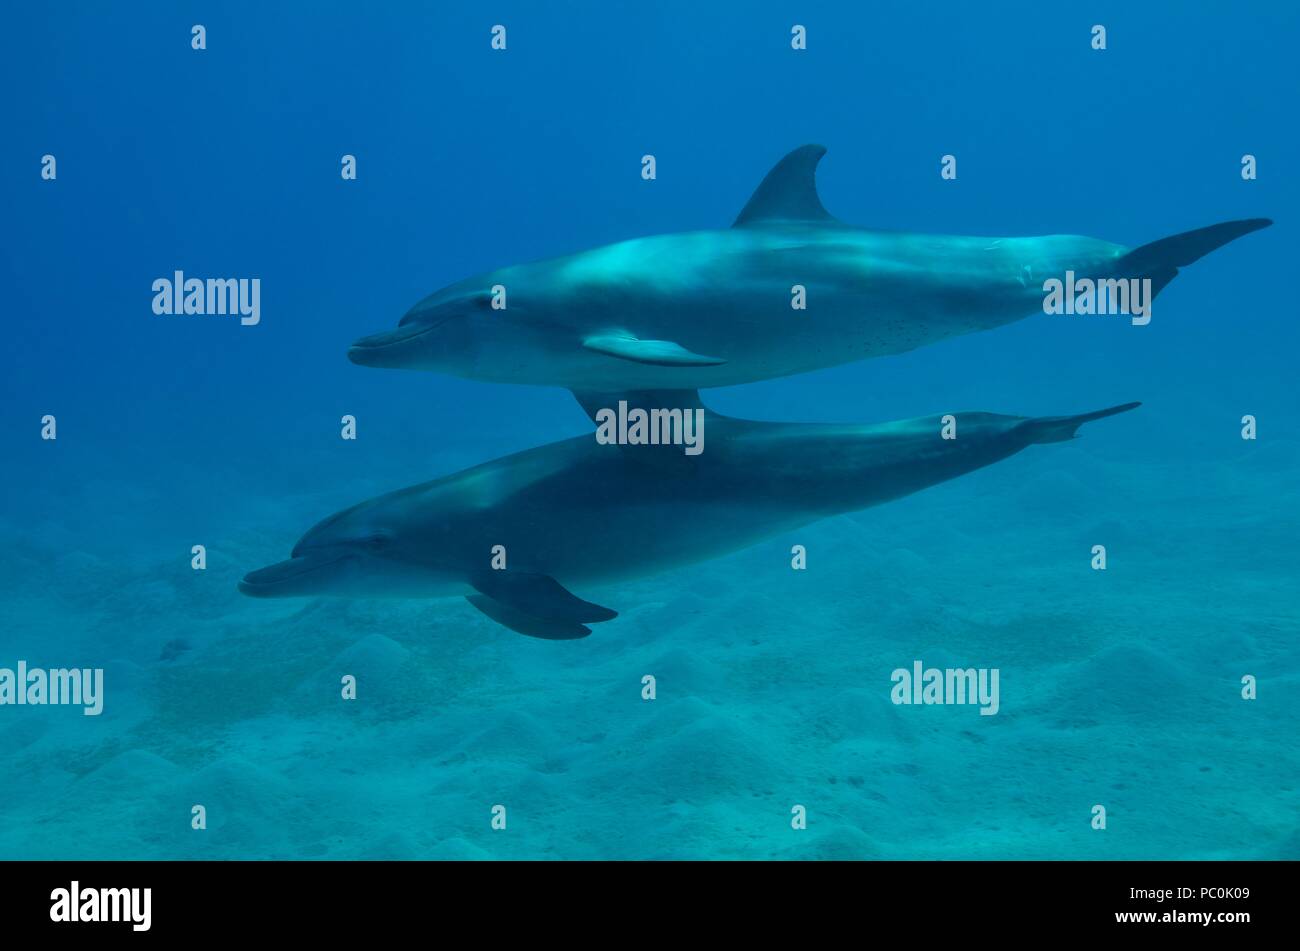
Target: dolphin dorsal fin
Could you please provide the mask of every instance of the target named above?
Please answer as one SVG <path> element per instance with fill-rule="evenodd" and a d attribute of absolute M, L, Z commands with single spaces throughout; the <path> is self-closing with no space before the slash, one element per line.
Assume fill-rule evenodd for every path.
<path fill-rule="evenodd" d="M 672 389 L 650 390 L 642 389 L 609 392 L 572 390 L 573 395 L 591 420 L 595 422 L 597 413 L 604 408 L 616 407 L 620 400 L 626 400 L 630 407 L 649 409 L 655 408 L 682 409 L 703 409 L 710 418 L 724 418 L 704 405 L 697 389 Z"/>
<path fill-rule="evenodd" d="M 816 167 L 827 150 L 823 145 L 809 144 L 800 147 L 789 153 L 776 164 L 759 185 L 735 221 L 732 227 L 742 227 L 775 220 L 836 221 L 822 205 L 816 189 L 815 176 Z"/>

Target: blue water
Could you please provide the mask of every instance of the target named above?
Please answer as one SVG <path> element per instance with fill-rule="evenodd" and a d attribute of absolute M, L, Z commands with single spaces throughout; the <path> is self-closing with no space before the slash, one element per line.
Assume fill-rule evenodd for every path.
<path fill-rule="evenodd" d="M 103 667 L 105 711 L 0 705 L 0 858 L 1298 858 L 1299 532 L 1294 272 L 1297 8 L 1289 4 L 771 4 L 286 4 L 230 3 L 15 7 L 0 34 L 4 317 L 0 426 L 0 666 Z M 1053 415 L 1142 399 L 1142 409 L 899 502 L 818 524 L 726 558 L 583 594 L 622 613 L 586 640 L 558 643 L 519 637 L 457 601 L 248 600 L 235 587 L 243 573 L 281 558 L 316 519 L 372 495 L 590 429 L 567 392 L 351 366 L 348 342 L 392 325 L 421 296 L 472 273 L 644 234 L 726 226 L 776 158 L 806 141 L 826 144 L 818 187 L 830 212 L 856 225 L 937 233 L 1090 235 L 1131 245 L 1220 221 L 1266 215 L 1278 222 L 1191 265 L 1162 295 L 1152 322 L 1040 317 L 901 355 L 707 394 L 718 411 L 757 419 L 876 421 L 966 410 Z M 151 283 L 174 272 L 262 279 L 261 322 L 154 316 Z M 916 661 L 1001 670 L 1001 712 L 890 704 L 890 671 Z M 808 546 L 808 571 L 789 570 L 791 544 Z M 358 700 L 339 698 L 340 673 L 358 676 Z M 489 49 L 492 24 L 508 26 L 507 52 Z M 1108 50 L 1089 48 L 1092 23 L 1107 25 Z M 358 180 L 340 179 L 341 155 L 357 155 Z M 1092 545 L 1107 545 L 1107 571 L 1089 569 Z M 789 47 L 794 22 L 808 26 L 808 50 Z M 939 178 L 944 153 L 958 156 L 958 180 Z M 1241 180 L 1244 153 L 1258 156 L 1259 180 Z M 339 439 L 342 415 L 358 418 L 358 440 Z M 640 179 L 644 153 L 657 155 L 658 180 Z M 1259 419 L 1258 440 L 1239 438 L 1244 414 Z M 190 570 L 192 545 L 207 546 L 207 570 Z M 193 23 L 207 26 L 207 50 L 190 49 Z M 39 438 L 44 415 L 57 416 L 57 441 Z M 657 700 L 641 700 L 642 675 L 657 677 Z M 45 153 L 57 157 L 57 180 L 40 178 Z M 1258 699 L 1241 699 L 1244 675 L 1258 678 Z M 507 829 L 490 827 L 495 804 L 508 807 Z M 193 805 L 206 806 L 207 829 L 191 829 Z M 807 829 L 792 829 L 792 806 L 807 807 Z"/>

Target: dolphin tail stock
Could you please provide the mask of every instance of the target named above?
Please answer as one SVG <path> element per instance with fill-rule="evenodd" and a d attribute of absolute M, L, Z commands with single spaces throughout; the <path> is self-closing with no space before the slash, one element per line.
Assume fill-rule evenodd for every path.
<path fill-rule="evenodd" d="M 467 597 L 470 604 L 491 619 L 516 632 L 528 636 L 552 640 L 584 638 L 592 632 L 585 624 L 610 620 L 617 616 L 617 611 L 580 599 L 550 576 L 537 573 L 501 570 L 477 572 L 468 580 L 478 593 Z"/>
<path fill-rule="evenodd" d="M 1179 268 L 1192 264 L 1200 258 L 1242 236 L 1269 226 L 1273 223 L 1271 219 L 1256 218 L 1225 222 L 1163 238 L 1133 249 L 1118 259 L 1115 273 L 1126 279 L 1150 279 L 1152 299 L 1179 273 Z"/>
<path fill-rule="evenodd" d="M 1018 428 L 1029 437 L 1030 444 L 1047 443 L 1071 440 L 1076 437 L 1078 428 L 1086 423 L 1130 411 L 1140 406 L 1141 402 L 1131 402 L 1099 410 L 1076 415 L 1029 418 L 1020 423 Z"/>

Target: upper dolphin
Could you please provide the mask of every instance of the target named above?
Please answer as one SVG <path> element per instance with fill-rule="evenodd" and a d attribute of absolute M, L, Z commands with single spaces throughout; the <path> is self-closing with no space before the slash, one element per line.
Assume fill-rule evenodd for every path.
<path fill-rule="evenodd" d="M 397 329 L 356 340 L 349 352 L 351 361 L 368 366 L 432 370 L 483 381 L 557 385 L 588 392 L 715 387 L 767 379 L 914 349 L 952 336 L 993 328 L 1043 310 L 1045 280 L 1149 278 L 1153 297 L 1185 266 L 1235 238 L 1271 224 L 1267 218 L 1232 221 L 1165 238 L 1134 249 L 1101 240 L 1069 235 L 1000 238 L 919 234 L 862 229 L 837 221 L 822 206 L 813 177 L 825 148 L 808 144 L 786 155 L 763 180 L 731 228 L 638 238 L 536 263 L 510 266 L 462 281 L 422 299 L 402 318 Z M 804 287 L 806 310 L 791 307 L 794 285 Z"/>
<path fill-rule="evenodd" d="M 572 639 L 589 635 L 588 623 L 611 620 L 617 612 L 576 596 L 569 588 L 610 583 L 716 557 L 831 516 L 887 502 L 1006 459 L 1032 445 L 1070 440 L 1082 424 L 1135 408 L 1131 403 L 1079 415 L 1030 418 L 982 413 L 927 417 L 876 425 L 771 423 L 732 419 L 708 412 L 709 448 L 693 457 L 674 446 L 601 445 L 590 435 L 552 443 L 366 501 L 323 520 L 298 541 L 289 559 L 249 573 L 239 586 L 248 596 L 465 597 L 485 615 L 516 632 L 548 639 Z M 699 407 L 697 394 L 678 392 L 678 398 Z M 954 439 L 944 438 L 945 421 L 952 419 Z"/>

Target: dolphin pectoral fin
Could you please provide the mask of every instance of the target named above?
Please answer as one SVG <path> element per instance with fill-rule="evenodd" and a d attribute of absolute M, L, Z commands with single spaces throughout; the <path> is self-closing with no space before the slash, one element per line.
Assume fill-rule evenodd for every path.
<path fill-rule="evenodd" d="M 540 618 L 524 613 L 483 594 L 467 596 L 467 601 L 487 617 L 517 633 L 536 638 L 555 640 L 578 639 L 590 636 L 591 629 L 577 622 Z"/>
<path fill-rule="evenodd" d="M 540 573 L 499 570 L 476 572 L 468 581 L 479 593 L 466 597 L 470 603 L 489 618 L 518 633 L 544 639 L 575 639 L 588 636 L 592 631 L 582 622 L 592 623 L 609 620 L 617 616 L 617 612 L 581 599 L 567 590 L 552 577 Z"/>
<path fill-rule="evenodd" d="M 582 342 L 585 348 L 608 356 L 640 363 L 670 367 L 674 366 L 687 367 L 720 365 L 726 363 L 726 359 L 693 353 L 673 341 L 645 340 L 630 336 L 603 335 L 588 337 Z"/>
<path fill-rule="evenodd" d="M 581 599 L 565 588 L 551 576 L 539 573 L 507 570 L 485 570 L 473 574 L 469 579 L 469 584 L 482 594 L 501 605 L 534 618 L 572 623 L 607 621 L 617 616 L 617 612 Z"/>
<path fill-rule="evenodd" d="M 735 221 L 733 227 L 761 224 L 771 221 L 815 221 L 825 223 L 835 223 L 835 219 L 826 211 L 819 198 L 815 182 L 816 167 L 827 149 L 820 145 L 804 145 L 789 153 L 776 164 L 762 181 Z"/>

